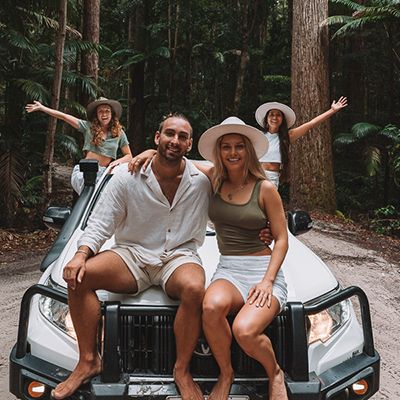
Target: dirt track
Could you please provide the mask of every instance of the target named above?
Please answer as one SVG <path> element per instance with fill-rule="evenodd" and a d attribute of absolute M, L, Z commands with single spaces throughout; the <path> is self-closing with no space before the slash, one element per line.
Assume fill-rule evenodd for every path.
<path fill-rule="evenodd" d="M 381 356 L 381 391 L 372 398 L 376 400 L 393 400 L 400 399 L 400 342 L 398 338 L 400 330 L 400 297 L 398 292 L 400 285 L 400 266 L 388 255 L 383 256 L 380 252 L 371 250 L 354 243 L 357 238 L 353 232 L 348 232 L 337 226 L 323 222 L 317 222 L 313 230 L 301 236 L 301 240 L 314 250 L 331 268 L 343 286 L 357 285 L 364 289 L 370 301 L 374 332 L 375 344 Z M 31 284 L 36 283 L 40 275 L 38 266 L 42 258 L 42 254 L 25 254 L 17 257 L 10 254 L 0 264 L 0 400 L 11 400 L 15 398 L 8 393 L 8 354 L 15 341 L 17 329 L 19 305 L 22 294 Z"/>

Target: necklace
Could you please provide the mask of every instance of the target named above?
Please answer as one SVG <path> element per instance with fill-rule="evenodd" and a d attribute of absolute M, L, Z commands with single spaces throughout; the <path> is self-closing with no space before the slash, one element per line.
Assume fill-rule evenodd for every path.
<path fill-rule="evenodd" d="M 247 186 L 247 182 L 246 180 L 243 184 L 234 188 L 233 189 L 233 190 L 228 193 L 227 192 L 227 197 L 230 202 L 233 198 L 233 196 L 242 190 Z"/>

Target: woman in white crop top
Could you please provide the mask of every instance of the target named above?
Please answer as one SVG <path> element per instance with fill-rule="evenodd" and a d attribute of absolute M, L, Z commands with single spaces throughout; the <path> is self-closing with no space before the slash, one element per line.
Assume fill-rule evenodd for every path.
<path fill-rule="evenodd" d="M 347 97 L 340 97 L 338 101 L 333 101 L 330 109 L 298 127 L 290 129 L 294 124 L 296 117 L 294 112 L 291 108 L 284 104 L 276 102 L 271 102 L 265 103 L 259 106 L 256 111 L 255 116 L 258 123 L 264 130 L 269 142 L 269 151 L 259 160 L 262 164 L 270 181 L 272 181 L 278 188 L 280 174 L 282 171 L 286 174 L 288 166 L 289 156 L 289 145 L 297 139 L 301 137 L 343 108 L 347 106 Z"/>

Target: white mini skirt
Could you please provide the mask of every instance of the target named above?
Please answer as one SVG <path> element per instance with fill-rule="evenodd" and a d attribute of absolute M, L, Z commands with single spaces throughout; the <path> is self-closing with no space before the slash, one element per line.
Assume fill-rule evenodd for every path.
<path fill-rule="evenodd" d="M 221 255 L 219 263 L 211 281 L 222 279 L 226 280 L 233 284 L 240 292 L 245 302 L 246 302 L 250 289 L 262 280 L 268 268 L 270 260 L 270 256 L 225 256 Z M 280 268 L 273 284 L 273 295 L 279 300 L 281 311 L 286 304 L 287 298 L 287 286 L 283 272 Z"/>

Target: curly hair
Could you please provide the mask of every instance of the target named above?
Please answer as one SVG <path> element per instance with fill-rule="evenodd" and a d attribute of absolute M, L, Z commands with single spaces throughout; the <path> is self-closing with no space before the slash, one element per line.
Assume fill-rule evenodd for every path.
<path fill-rule="evenodd" d="M 95 116 L 91 122 L 91 128 L 90 128 L 92 136 L 92 143 L 96 146 L 101 146 L 104 141 L 102 128 L 100 122 L 96 116 Z M 111 132 L 113 138 L 118 137 L 121 135 L 123 128 L 117 117 L 113 113 L 111 120 L 109 124 L 109 129 Z"/>

